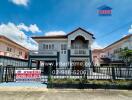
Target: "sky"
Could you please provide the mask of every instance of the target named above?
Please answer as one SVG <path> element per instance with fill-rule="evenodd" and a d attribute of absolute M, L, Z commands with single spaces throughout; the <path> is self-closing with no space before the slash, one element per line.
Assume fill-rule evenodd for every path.
<path fill-rule="evenodd" d="M 92 48 L 102 48 L 127 35 L 132 33 L 132 0 L 0 0 L 0 35 L 4 35 L 18 43 L 30 49 L 30 50 L 35 49 L 37 49 L 37 43 L 29 37 L 35 36 L 54 35 L 60 35 L 67 34 L 72 31 L 79 27 L 83 28 L 88 31 L 94 34 L 95 39 L 96 37 L 94 44 L 93 42 Z M 112 16 L 99 16 L 97 12 L 97 8 L 101 6 L 106 5 L 112 8 Z"/>

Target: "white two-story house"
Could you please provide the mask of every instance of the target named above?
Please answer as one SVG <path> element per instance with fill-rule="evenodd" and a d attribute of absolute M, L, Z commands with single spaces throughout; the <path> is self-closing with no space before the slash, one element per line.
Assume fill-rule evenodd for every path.
<path fill-rule="evenodd" d="M 41 65 L 42 66 L 43 66 L 46 72 L 48 69 L 49 65 L 52 66 L 52 69 L 65 68 L 77 70 L 80 70 L 86 67 L 90 67 L 91 61 L 92 61 L 91 50 L 91 45 L 93 42 L 95 38 L 94 37 L 91 33 L 81 28 L 77 28 L 77 29 L 73 31 L 66 35 L 47 36 L 40 36 L 32 37 L 38 44 L 38 51 L 32 51 L 30 52 L 29 61 L 29 67 L 32 67 L 32 60 L 38 61 L 37 62 L 37 69 L 39 69 Z"/>

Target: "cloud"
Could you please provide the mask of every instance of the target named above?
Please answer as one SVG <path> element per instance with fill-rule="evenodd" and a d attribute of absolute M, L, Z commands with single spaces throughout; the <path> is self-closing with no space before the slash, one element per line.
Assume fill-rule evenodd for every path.
<path fill-rule="evenodd" d="M 42 31 L 40 30 L 39 29 L 36 24 L 32 24 L 29 26 L 27 26 L 23 23 L 20 24 L 16 26 L 21 30 L 25 30 L 23 31 L 29 32 L 29 31 L 33 33 L 40 32 Z"/>
<path fill-rule="evenodd" d="M 32 23 L 29 27 L 29 29 L 32 33 L 41 32 L 35 23 L 33 26 Z"/>
<path fill-rule="evenodd" d="M 132 24 L 130 28 L 128 31 L 128 33 L 132 33 Z"/>
<path fill-rule="evenodd" d="M 105 47 L 100 45 L 95 41 L 92 45 L 91 47 L 93 51 L 93 49 L 101 49 Z"/>
<path fill-rule="evenodd" d="M 8 0 L 14 4 L 18 5 L 27 6 L 28 6 L 29 0 Z"/>
<path fill-rule="evenodd" d="M 51 32 L 47 32 L 46 31 L 45 36 L 51 36 L 54 35 L 52 36 L 59 35 L 63 35 L 67 34 L 63 31 L 49 31 Z"/>
<path fill-rule="evenodd" d="M 24 24 L 15 25 L 15 24 L 10 22 L 6 24 L 0 24 L 0 35 L 3 35 L 17 43 L 31 50 L 36 50 L 37 48 L 37 43 L 31 38 L 26 35 L 24 31 L 28 32 L 31 31 L 32 32 L 30 28 L 31 24 L 29 27 Z M 38 31 L 32 31 L 35 32 L 40 32 Z M 39 31 L 39 28 L 38 29 Z"/>
<path fill-rule="evenodd" d="M 17 26 L 19 30 L 23 30 L 27 32 L 29 31 L 29 27 L 24 24 L 25 23 L 21 23 L 18 25 Z"/>

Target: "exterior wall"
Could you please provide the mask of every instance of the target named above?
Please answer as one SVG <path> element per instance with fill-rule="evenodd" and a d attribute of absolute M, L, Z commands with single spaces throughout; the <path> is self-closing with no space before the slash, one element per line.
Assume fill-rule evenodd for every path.
<path fill-rule="evenodd" d="M 68 36 L 68 49 L 72 48 L 71 47 L 71 40 L 76 40 L 74 39 L 78 36 L 83 36 L 85 39 L 86 40 L 90 41 L 89 42 L 89 43 L 88 47 L 91 48 L 91 45 L 93 42 L 92 36 L 85 32 L 81 30 L 79 30 L 77 31 L 72 34 Z"/>
<path fill-rule="evenodd" d="M 74 55 L 77 57 L 72 57 L 71 55 L 70 60 L 70 68 L 72 68 L 72 67 L 71 63 L 72 65 L 72 61 L 85 61 L 85 67 L 90 67 L 91 65 L 90 57 L 90 53 L 89 53 L 91 49 L 91 44 L 93 43 L 93 39 L 92 36 L 85 32 L 81 30 L 79 30 L 75 32 L 68 36 L 68 49 L 71 50 L 71 40 L 75 40 L 75 39 L 77 36 L 81 36 L 85 38 L 85 40 L 88 40 L 88 48 L 86 49 L 88 53 L 85 53 L 87 54 L 82 56 L 81 58 L 80 54 L 78 57 L 78 55 Z M 82 57 L 85 56 L 88 56 L 86 57 Z"/>
<path fill-rule="evenodd" d="M 128 37 L 123 39 L 122 40 L 115 43 L 101 50 L 93 50 L 93 59 L 94 65 L 100 66 L 101 62 L 101 58 L 109 58 L 113 61 L 117 61 L 121 60 L 119 56 L 120 49 L 122 49 L 126 47 L 131 50 L 132 50 L 132 35 L 125 36 Z"/>
<path fill-rule="evenodd" d="M 63 63 L 67 62 L 67 52 L 66 50 L 66 54 L 62 54 L 61 51 L 61 44 L 66 44 L 67 46 L 67 39 L 55 40 L 57 39 L 53 40 L 41 40 L 39 43 L 39 51 L 47 51 L 49 50 L 44 50 L 43 48 L 43 44 L 54 44 L 54 50 L 50 50 L 52 53 L 53 51 L 55 55 L 57 52 L 60 52 L 60 57 L 59 55 L 60 62 Z M 61 67 L 63 67 L 63 64 L 61 64 L 60 68 Z M 47 58 L 44 58 L 45 61 Z M 51 59 L 52 58 L 48 59 L 51 60 Z M 48 54 L 47 53 L 47 55 L 48 55 Z"/>
<path fill-rule="evenodd" d="M 23 59 L 28 59 L 28 50 L 24 50 L 24 49 L 15 45 L 16 44 L 12 45 L 14 44 L 9 42 L 6 41 L 6 42 L 3 40 L 4 41 L 0 41 L 0 55 L 5 56 L 13 57 Z M 7 51 L 7 49 L 8 47 L 12 49 L 10 53 L 10 51 Z M 19 52 L 22 52 L 22 54 L 19 54 Z"/>
<path fill-rule="evenodd" d="M 66 43 L 67 45 L 67 40 L 65 39 L 57 39 L 59 40 L 55 39 L 53 40 L 47 39 L 49 40 L 45 39 L 44 40 L 40 40 L 38 43 L 40 44 L 38 44 L 39 46 L 38 50 L 40 51 L 45 49 L 43 49 L 43 44 L 54 44 L 54 48 L 53 52 L 55 50 L 56 51 L 60 51 L 61 47 L 61 45 L 59 44 Z"/>
<path fill-rule="evenodd" d="M 73 61 L 85 61 L 86 65 L 87 64 L 86 66 L 88 67 L 89 62 L 91 65 L 91 61 L 90 57 L 91 59 L 90 55 L 91 45 L 93 41 L 93 37 L 89 34 L 84 31 L 80 30 L 78 30 L 74 32 L 73 33 L 68 35 L 67 38 L 58 38 L 60 39 L 55 38 L 49 39 L 44 38 L 34 39 L 38 42 L 39 46 L 38 51 L 37 50 L 38 54 L 36 54 L 36 58 L 30 58 L 33 59 L 42 61 L 47 60 L 55 59 L 57 63 L 59 63 L 60 66 L 59 67 L 59 68 L 63 67 L 64 69 L 64 67 L 68 68 L 72 68 L 72 66 L 70 65 L 70 66 L 66 64 L 71 64 L 71 63 Z M 77 54 L 73 53 L 76 51 L 72 50 L 71 45 L 71 40 L 76 40 L 74 39 L 78 36 L 82 36 L 84 39 L 88 41 L 88 48 L 86 48 L 84 49 L 85 53 L 83 54 Z M 43 47 L 44 44 L 54 44 L 54 50 L 44 50 Z M 67 46 L 66 51 L 65 49 L 66 53 L 62 53 L 61 46 L 62 44 L 66 44 Z M 60 53 L 59 54 L 59 62 L 57 60 L 58 56 L 56 58 L 52 58 L 52 56 L 56 56 L 56 52 Z M 53 53 L 49 53 L 51 54 L 46 53 L 47 51 L 51 52 L 55 52 Z M 84 50 L 80 50 L 83 48 L 79 48 L 79 50 L 83 51 Z M 45 53 L 44 55 L 41 51 L 45 52 Z M 42 55 L 44 56 L 40 58 L 39 55 L 43 56 Z M 46 57 L 48 56 L 51 56 L 51 58 Z M 31 53 L 30 56 L 33 56 Z"/>
<path fill-rule="evenodd" d="M 127 48 L 132 50 L 132 36 L 119 42 L 115 44 L 110 46 L 110 47 L 104 49 L 103 52 L 105 56 L 112 59 L 113 60 L 120 60 L 118 50 L 119 52 L 121 48 L 122 49 L 126 47 L 127 47 Z"/>

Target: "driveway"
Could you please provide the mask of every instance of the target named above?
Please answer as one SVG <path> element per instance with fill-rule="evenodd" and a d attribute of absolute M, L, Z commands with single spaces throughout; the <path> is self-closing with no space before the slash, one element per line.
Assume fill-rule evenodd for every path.
<path fill-rule="evenodd" d="M 111 90 L 66 90 L 62 89 L 64 90 L 54 90 L 38 91 L 0 91 L 0 98 L 1 98 L 0 100 L 132 100 L 132 91 L 127 91 Z"/>

